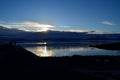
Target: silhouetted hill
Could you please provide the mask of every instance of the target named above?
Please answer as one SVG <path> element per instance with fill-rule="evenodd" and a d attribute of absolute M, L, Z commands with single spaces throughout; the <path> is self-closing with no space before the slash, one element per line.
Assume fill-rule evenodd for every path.
<path fill-rule="evenodd" d="M 54 31 L 50 30 L 46 32 L 28 32 L 16 29 L 7 28 L 0 26 L 0 40 L 32 40 L 36 41 L 45 40 L 62 40 L 60 41 L 65 40 L 120 40 L 120 35 L 119 33 L 114 34 L 110 33 L 112 34 L 94 34 L 87 32 L 75 32 L 59 31 Z"/>

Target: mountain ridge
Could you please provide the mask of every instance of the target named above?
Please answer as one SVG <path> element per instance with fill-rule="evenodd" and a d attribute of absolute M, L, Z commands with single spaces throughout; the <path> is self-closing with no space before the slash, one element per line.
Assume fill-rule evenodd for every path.
<path fill-rule="evenodd" d="M 120 36 L 119 32 L 118 34 L 91 34 L 88 32 L 73 32 L 61 31 L 57 31 L 49 30 L 45 32 L 28 32 L 16 29 L 7 28 L 2 26 L 0 26 L 0 40 L 120 40 Z"/>

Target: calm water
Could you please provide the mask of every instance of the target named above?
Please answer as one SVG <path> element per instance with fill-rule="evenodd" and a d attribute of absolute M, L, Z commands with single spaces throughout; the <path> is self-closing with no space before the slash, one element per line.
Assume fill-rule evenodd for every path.
<path fill-rule="evenodd" d="M 27 49 L 28 50 L 32 52 L 38 56 L 42 57 L 57 56 L 55 57 L 62 56 L 66 56 L 81 55 L 83 56 L 90 55 L 88 56 L 93 55 L 120 55 L 120 51 L 105 50 L 92 47 L 87 47 L 90 45 L 100 44 L 105 43 L 111 43 L 111 41 L 82 41 L 78 42 L 38 42 L 22 43 L 18 44 L 21 45 Z"/>

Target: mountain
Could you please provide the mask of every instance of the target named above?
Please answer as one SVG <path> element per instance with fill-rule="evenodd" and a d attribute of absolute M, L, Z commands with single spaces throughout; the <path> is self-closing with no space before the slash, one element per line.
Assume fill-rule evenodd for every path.
<path fill-rule="evenodd" d="M 16 29 L 8 28 L 1 26 L 0 27 L 0 40 L 4 40 L 15 39 L 24 39 L 25 37 L 30 35 L 30 34 L 24 31 Z"/>
<path fill-rule="evenodd" d="M 0 40 L 120 40 L 120 34 L 111 34 L 113 33 L 109 34 L 92 34 L 88 32 L 75 32 L 59 31 L 54 31 L 50 30 L 46 32 L 28 32 L 16 29 L 7 28 L 2 26 L 0 26 Z"/>

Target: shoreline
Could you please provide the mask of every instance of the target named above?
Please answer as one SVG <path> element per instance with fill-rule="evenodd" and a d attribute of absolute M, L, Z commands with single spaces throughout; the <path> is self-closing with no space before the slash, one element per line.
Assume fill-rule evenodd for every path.
<path fill-rule="evenodd" d="M 89 47 L 94 47 L 102 49 L 111 50 L 119 50 L 120 52 L 120 42 L 116 42 L 116 43 L 107 44 L 103 44 L 91 46 Z"/>
<path fill-rule="evenodd" d="M 0 75 L 0 79 L 1 77 L 5 78 L 9 78 L 7 76 L 11 77 L 8 79 L 18 79 L 19 76 L 21 80 L 22 79 L 45 79 L 43 80 L 50 79 L 54 79 L 52 80 L 61 79 L 73 79 L 92 80 L 102 80 L 106 78 L 113 78 L 113 80 L 119 78 L 120 80 L 120 60 L 120 56 L 79 56 L 75 55 L 71 57 L 39 57 L 30 52 L 26 50 L 20 46 L 7 45 L 3 45 L 2 48 L 0 45 L 0 63 L 1 67 L 0 70 L 2 75 Z M 112 77 L 110 76 L 108 75 L 112 75 Z M 5 76 L 7 77 L 2 77 Z M 49 77 L 46 77 L 47 76 Z"/>

